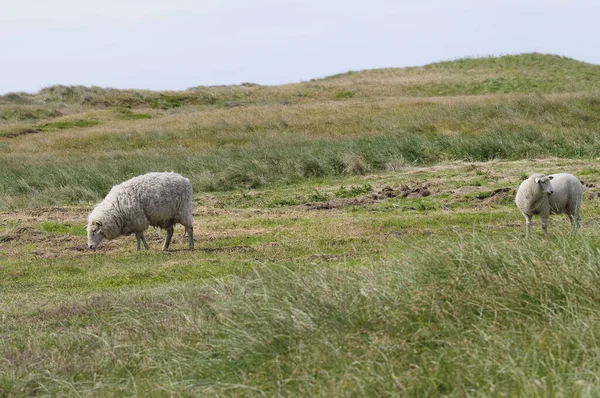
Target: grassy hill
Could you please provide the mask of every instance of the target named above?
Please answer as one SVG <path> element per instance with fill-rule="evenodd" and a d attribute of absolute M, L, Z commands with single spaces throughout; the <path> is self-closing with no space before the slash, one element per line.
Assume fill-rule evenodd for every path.
<path fill-rule="evenodd" d="M 171 169 L 190 175 L 196 187 L 203 191 L 260 187 L 272 183 L 293 183 L 307 178 L 346 175 L 389 169 L 395 165 L 427 165 L 449 160 L 478 161 L 532 157 L 594 158 L 599 155 L 596 131 L 600 130 L 600 66 L 586 64 L 562 57 L 536 54 L 525 54 L 497 58 L 467 59 L 413 68 L 352 72 L 320 80 L 274 87 L 251 85 L 194 88 L 183 92 L 156 92 L 56 86 L 43 89 L 36 94 L 8 94 L 0 97 L 0 133 L 5 171 L 0 177 L 0 207 L 9 208 L 15 199 L 40 204 L 46 203 L 49 190 L 58 203 L 98 200 L 112 184 L 150 169 Z M 74 187 L 65 184 L 65 180 L 78 181 Z"/>
<path fill-rule="evenodd" d="M 600 194 L 600 66 L 553 55 L 525 54 L 496 57 L 460 59 L 418 67 L 356 71 L 290 85 L 262 86 L 250 83 L 167 92 L 58 85 L 35 92 L 0 95 L 0 342 L 0 395 L 253 396 L 452 396 L 597 395 L 600 391 L 598 351 L 600 311 L 595 287 L 600 283 L 599 198 Z M 147 231 L 150 252 L 135 253 L 132 236 L 103 243 L 96 252 L 86 251 L 85 217 L 113 185 L 143 172 L 173 170 L 190 177 L 194 186 L 196 252 L 187 252 L 184 238 L 176 237 L 171 252 L 158 252 L 164 233 Z M 524 240 L 524 222 L 513 202 L 515 187 L 532 172 L 573 172 L 586 184 L 582 232 L 573 234 L 566 220 L 553 216 L 547 240 L 536 227 L 534 236 Z"/>

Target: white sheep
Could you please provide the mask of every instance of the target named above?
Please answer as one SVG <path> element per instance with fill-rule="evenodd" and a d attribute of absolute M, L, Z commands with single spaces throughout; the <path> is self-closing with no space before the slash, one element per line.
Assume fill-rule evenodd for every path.
<path fill-rule="evenodd" d="M 550 214 L 566 214 L 575 228 L 579 230 L 581 218 L 580 210 L 583 194 L 583 186 L 580 180 L 576 177 L 567 173 L 560 173 L 547 176 L 540 174 L 534 174 L 520 184 L 514 201 L 526 219 L 527 234 L 529 234 L 531 227 L 531 220 L 533 215 L 540 215 L 542 227 L 546 235 L 548 235 L 547 226 L 547 222 Z"/>
<path fill-rule="evenodd" d="M 137 250 L 140 251 L 140 241 L 144 243 L 145 250 L 149 249 L 143 234 L 149 226 L 158 227 L 168 230 L 162 250 L 168 250 L 174 230 L 174 226 L 177 222 L 183 225 L 188 237 L 190 251 L 194 248 L 192 217 L 192 185 L 188 179 L 176 173 L 170 172 L 159 173 L 153 172 L 133 178 L 113 187 L 102 202 L 97 205 L 89 215 L 86 226 L 88 239 L 88 245 L 89 249 L 95 249 L 104 238 L 110 240 L 123 235 L 135 234 L 137 241 Z"/>

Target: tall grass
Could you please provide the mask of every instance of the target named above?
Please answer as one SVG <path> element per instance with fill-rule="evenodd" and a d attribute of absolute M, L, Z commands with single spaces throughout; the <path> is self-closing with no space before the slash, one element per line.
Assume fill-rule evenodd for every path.
<path fill-rule="evenodd" d="M 596 286 L 600 281 L 598 241 L 591 235 L 557 236 L 549 240 L 506 236 L 501 240 L 477 233 L 439 239 L 425 251 L 422 246 L 390 248 L 392 256 L 360 267 L 337 266 L 327 267 L 256 266 L 254 273 L 201 286 L 171 286 L 116 296 L 103 295 L 92 301 L 41 311 L 28 317 L 9 316 L 0 329 L 12 342 L 0 349 L 12 372 L 0 372 L 0 388 L 7 393 L 36 394 L 212 395 L 359 396 L 401 395 L 419 396 L 497 395 L 501 396 L 594 395 L 598 393 L 600 362 L 597 357 L 600 321 Z M 52 358 L 52 366 L 41 373 L 41 363 L 48 364 L 47 358 Z M 32 321 L 39 326 L 31 330 L 27 325 Z"/>
<path fill-rule="evenodd" d="M 516 160 L 526 158 L 552 157 L 567 158 L 595 158 L 600 156 L 600 135 L 585 131 L 562 134 L 556 131 L 542 132 L 536 129 L 523 128 L 512 130 L 491 130 L 475 135 L 449 135 L 441 133 L 398 134 L 345 140 L 311 139 L 299 137 L 291 137 L 241 149 L 236 148 L 219 150 L 203 153 L 182 152 L 176 155 L 170 151 L 134 152 L 124 155 L 118 153 L 96 156 L 73 156 L 59 161 L 52 156 L 33 159 L 25 156 L 3 156 L 3 171 L 0 176 L 0 207 L 17 207 L 28 202 L 32 205 L 66 203 L 76 204 L 99 200 L 113 184 L 145 172 L 170 170 L 182 173 L 191 178 L 197 190 L 208 191 L 254 188 L 274 183 L 294 183 L 305 179 L 349 175 L 388 169 L 402 165 L 429 165 L 446 160 L 485 161 L 496 159 Z"/>

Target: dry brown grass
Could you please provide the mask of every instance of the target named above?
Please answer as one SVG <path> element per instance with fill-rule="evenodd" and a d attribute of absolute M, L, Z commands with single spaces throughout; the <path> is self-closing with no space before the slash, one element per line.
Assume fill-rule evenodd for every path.
<path fill-rule="evenodd" d="M 257 105 L 200 112 L 193 107 L 180 109 L 176 112 L 151 110 L 152 119 L 131 121 L 118 119 L 112 110 L 95 110 L 57 118 L 56 121 L 97 120 L 101 124 L 97 126 L 82 128 L 70 128 L 11 138 L 0 138 L 0 142 L 11 155 L 41 154 L 55 156 L 68 156 L 75 153 L 95 155 L 101 147 L 103 155 L 111 151 L 164 148 L 182 148 L 186 150 L 203 151 L 254 144 L 258 142 L 279 142 L 287 136 L 309 137 L 313 139 L 344 137 L 361 137 L 380 134 L 396 129 L 400 131 L 424 124 L 449 134 L 464 132 L 475 132 L 495 126 L 531 126 L 544 129 L 555 129 L 560 120 L 549 114 L 522 113 L 522 104 L 530 103 L 532 107 L 541 102 L 548 106 L 558 106 L 586 101 L 595 96 L 585 93 L 562 93 L 543 95 L 499 95 L 432 97 L 400 97 L 381 99 L 351 99 L 343 101 L 316 102 L 291 106 L 279 105 Z M 497 108 L 498 117 L 490 120 L 478 119 L 477 109 L 487 113 Z M 579 128 L 580 122 L 571 126 L 565 126 L 566 130 Z M 18 128 L 36 128 L 32 124 Z M 455 115 L 463 113 L 463 119 L 459 119 Z"/>

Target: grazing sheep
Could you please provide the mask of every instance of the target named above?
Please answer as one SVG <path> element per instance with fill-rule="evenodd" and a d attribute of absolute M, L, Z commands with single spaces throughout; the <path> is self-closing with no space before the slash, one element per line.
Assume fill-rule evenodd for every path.
<path fill-rule="evenodd" d="M 188 236 L 190 250 L 194 248 L 192 217 L 192 185 L 188 179 L 178 174 L 170 172 L 159 173 L 153 172 L 133 178 L 113 187 L 103 201 L 97 205 L 88 217 L 86 228 L 89 248 L 94 250 L 104 238 L 110 240 L 120 236 L 135 233 L 137 241 L 137 250 L 140 251 L 140 241 L 144 243 L 145 250 L 149 248 L 142 233 L 150 226 L 157 227 L 168 230 L 162 250 L 168 250 L 174 230 L 174 226 L 177 222 L 183 225 Z"/>
<path fill-rule="evenodd" d="M 547 222 L 550 214 L 566 214 L 575 228 L 580 229 L 580 210 L 583 193 L 583 186 L 580 180 L 576 177 L 567 173 L 560 173 L 547 176 L 540 174 L 534 174 L 520 184 L 514 201 L 526 219 L 527 231 L 527 235 L 530 232 L 532 215 L 540 214 L 542 227 L 546 235 L 548 235 L 547 226 Z"/>

